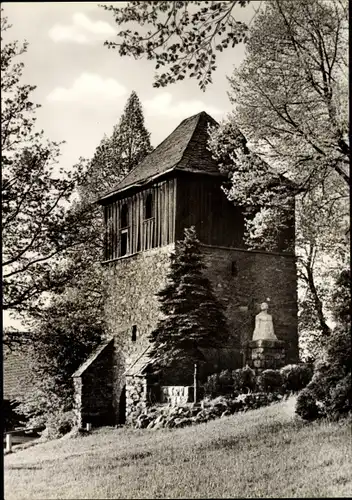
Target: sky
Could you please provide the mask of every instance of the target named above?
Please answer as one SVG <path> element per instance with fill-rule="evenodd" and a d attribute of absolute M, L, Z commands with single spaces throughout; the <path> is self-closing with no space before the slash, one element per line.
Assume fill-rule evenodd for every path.
<path fill-rule="evenodd" d="M 217 60 L 218 69 L 213 77 L 213 82 L 204 93 L 200 90 L 196 80 L 188 79 L 164 88 L 153 88 L 154 74 L 154 63 L 150 61 L 119 56 L 117 50 L 111 50 L 104 46 L 104 40 L 113 41 L 119 28 L 115 23 L 112 14 L 93 2 L 4 2 L 1 6 L 12 27 L 8 33 L 9 40 L 28 41 L 28 51 L 21 57 L 24 64 L 23 83 L 37 86 L 32 95 L 33 101 L 41 106 L 37 112 L 37 128 L 44 131 L 45 138 L 55 141 L 66 141 L 61 148 L 60 166 L 68 170 L 72 169 L 80 157 L 91 158 L 104 135 L 111 135 L 114 125 L 118 122 L 129 95 L 134 90 L 140 98 L 145 116 L 145 125 L 150 132 L 153 148 L 163 141 L 179 124 L 182 120 L 201 111 L 206 111 L 219 122 L 232 109 L 226 92 L 230 89 L 226 77 L 231 75 L 234 68 L 240 66 L 246 52 L 243 44 L 219 54 Z M 235 12 L 237 20 L 249 22 L 253 15 L 253 7 L 239 8 Z M 4 326 L 21 327 L 21 323 L 4 314 Z"/>
<path fill-rule="evenodd" d="M 220 53 L 217 61 L 218 67 L 213 79 L 214 83 L 204 92 L 199 89 L 196 80 L 190 79 L 159 89 L 153 88 L 154 74 L 154 63 L 150 61 L 119 56 L 118 51 L 109 49 L 103 45 L 105 40 L 113 41 L 119 28 L 114 21 L 112 14 L 92 2 L 2 2 L 4 12 L 13 26 L 9 32 L 11 39 L 27 40 L 29 44 L 28 50 L 22 59 L 25 64 L 23 82 L 38 86 L 33 94 L 34 101 L 42 106 L 37 113 L 38 128 L 43 129 L 46 137 L 56 141 L 67 141 L 62 148 L 61 165 L 70 169 L 80 157 L 90 158 L 105 134 L 111 135 L 113 127 L 118 121 L 131 91 L 136 91 L 142 103 L 146 127 L 151 133 L 152 144 L 154 148 L 171 133 L 183 119 L 204 110 L 219 121 L 232 109 L 227 94 L 229 88 L 226 76 L 230 76 L 234 67 L 239 65 L 244 57 L 244 45 L 240 44 L 233 49 Z M 236 14 L 239 20 L 249 21 L 253 14 L 253 7 L 239 8 Z"/>

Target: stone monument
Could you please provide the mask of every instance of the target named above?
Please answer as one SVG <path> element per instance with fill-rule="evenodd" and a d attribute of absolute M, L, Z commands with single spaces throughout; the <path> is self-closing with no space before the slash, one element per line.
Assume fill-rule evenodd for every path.
<path fill-rule="evenodd" d="M 268 305 L 266 301 L 261 304 L 261 312 L 256 315 L 255 322 L 255 328 L 252 339 L 253 341 L 262 340 L 278 340 L 274 332 L 273 322 L 272 317 L 268 312 Z"/>
<path fill-rule="evenodd" d="M 250 358 L 252 367 L 257 371 L 265 369 L 276 369 L 285 365 L 285 353 L 284 342 L 279 340 L 275 334 L 272 315 L 268 313 L 268 301 L 271 299 L 267 299 L 267 302 L 263 302 L 261 305 L 261 311 L 255 316 L 255 328 L 253 334 L 252 340 L 249 344 L 251 354 Z"/>

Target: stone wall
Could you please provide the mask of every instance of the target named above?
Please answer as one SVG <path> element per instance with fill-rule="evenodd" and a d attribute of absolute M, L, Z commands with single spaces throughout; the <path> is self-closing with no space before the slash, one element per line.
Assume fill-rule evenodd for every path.
<path fill-rule="evenodd" d="M 115 422 L 115 413 L 113 407 L 113 366 L 114 346 L 111 341 L 100 354 L 84 371 L 80 377 L 74 377 L 75 397 L 75 408 L 79 426 L 83 426 L 88 422 L 94 425 L 113 425 Z"/>
<path fill-rule="evenodd" d="M 270 313 L 273 317 L 275 333 L 278 338 L 286 343 L 286 363 L 298 362 L 296 275 L 295 259 L 293 255 L 272 254 L 261 252 L 251 252 L 228 248 L 203 246 L 208 276 L 212 282 L 215 293 L 225 306 L 232 338 L 223 351 L 230 353 L 226 362 L 232 369 L 243 365 L 250 360 L 249 344 L 253 335 L 255 315 L 259 312 L 261 302 L 270 297 Z M 110 372 L 105 372 L 105 382 L 96 368 L 97 386 L 101 383 L 106 386 L 105 395 L 111 394 L 112 411 L 115 416 L 115 423 L 123 423 L 124 405 L 128 399 L 127 420 L 131 420 L 146 402 L 145 387 L 136 374 L 127 376 L 125 372 L 147 348 L 149 344 L 148 335 L 155 327 L 160 316 L 159 305 L 156 293 L 165 286 L 170 263 L 169 257 L 174 245 L 151 250 L 122 258 L 107 265 L 105 269 L 108 286 L 108 299 L 106 303 L 106 318 L 109 332 L 114 338 L 113 349 L 110 360 L 112 386 L 110 386 Z M 86 391 L 90 415 L 94 414 L 94 403 L 102 398 L 93 394 L 92 400 Z M 87 385 L 93 389 L 93 382 L 87 372 Z M 132 338 L 133 324 L 137 328 L 135 341 Z M 129 403 L 136 400 L 136 393 L 140 399 L 141 405 Z M 107 404 L 106 412 L 111 411 Z"/>
<path fill-rule="evenodd" d="M 127 381 L 124 373 L 127 369 L 149 346 L 148 334 L 154 329 L 160 316 L 159 305 L 156 293 L 165 286 L 170 262 L 169 256 L 174 248 L 174 244 L 128 256 L 106 265 L 105 272 L 108 289 L 108 299 L 106 303 L 105 312 L 108 329 L 108 333 L 114 337 L 113 388 L 113 405 L 117 420 L 121 420 L 120 411 L 121 396 L 124 386 L 127 392 Z M 132 329 L 135 324 L 136 328 L 136 340 L 132 340 Z"/>
<path fill-rule="evenodd" d="M 253 335 L 255 316 L 260 310 L 260 305 L 266 298 L 270 298 L 270 313 L 273 317 L 275 333 L 279 340 L 284 340 L 286 348 L 286 363 L 293 363 L 298 361 L 297 304 L 296 265 L 294 256 L 287 254 L 274 254 L 263 252 L 252 252 L 216 247 L 203 247 L 208 276 L 218 297 L 226 307 L 226 313 L 233 336 L 233 347 L 238 347 L 242 353 L 242 365 L 250 358 L 247 346 Z"/>
<path fill-rule="evenodd" d="M 146 409 L 148 404 L 147 399 L 147 381 L 146 377 L 133 375 L 131 376 L 126 376 L 126 423 L 131 423 Z"/>
<path fill-rule="evenodd" d="M 116 335 L 119 330 L 131 331 L 133 325 L 137 325 L 137 337 L 135 343 L 131 339 L 131 334 L 120 341 L 126 356 L 132 357 L 145 348 L 148 343 L 146 335 L 155 327 L 160 314 L 158 300 L 155 294 L 165 286 L 170 262 L 169 256 L 174 247 L 173 244 L 164 247 L 143 252 L 122 258 L 105 266 L 105 270 L 108 287 L 108 297 L 105 308 L 107 324 L 109 334 Z"/>

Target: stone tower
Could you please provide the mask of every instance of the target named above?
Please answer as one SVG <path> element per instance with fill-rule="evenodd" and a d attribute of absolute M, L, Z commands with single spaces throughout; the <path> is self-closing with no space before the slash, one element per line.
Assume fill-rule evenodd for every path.
<path fill-rule="evenodd" d="M 97 356 L 93 355 L 75 375 L 77 399 L 79 405 L 84 406 L 84 393 L 97 391 L 104 383 L 106 388 L 100 405 L 98 398 L 86 405 L 91 410 L 81 413 L 87 415 L 113 415 L 114 423 L 124 421 L 126 376 L 140 381 L 139 393 L 145 394 L 145 383 L 142 374 L 148 363 L 149 334 L 156 325 L 159 315 L 159 306 L 155 294 L 165 285 L 170 262 L 170 255 L 177 240 L 183 238 L 184 228 L 194 225 L 204 253 L 208 276 L 218 297 L 226 307 L 226 313 L 232 336 L 230 344 L 214 356 L 214 372 L 223 367 L 236 368 L 248 361 L 248 344 L 252 337 L 255 315 L 260 304 L 266 297 L 270 297 L 277 336 L 286 346 L 286 363 L 298 360 L 296 278 L 295 258 L 293 254 L 282 252 L 248 251 L 243 242 L 244 220 L 240 209 L 229 202 L 221 189 L 224 178 L 207 148 L 208 126 L 217 124 L 208 114 L 202 112 L 185 120 L 151 153 L 117 185 L 115 189 L 101 197 L 98 203 L 103 207 L 106 225 L 106 240 L 103 267 L 108 279 L 109 291 L 105 314 L 109 331 L 107 340 Z M 294 226 L 290 234 L 294 239 Z"/>

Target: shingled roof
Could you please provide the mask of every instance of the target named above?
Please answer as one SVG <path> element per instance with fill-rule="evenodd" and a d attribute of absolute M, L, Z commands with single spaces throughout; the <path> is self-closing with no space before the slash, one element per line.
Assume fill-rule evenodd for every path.
<path fill-rule="evenodd" d="M 15 400 L 20 401 L 29 390 L 32 384 L 30 382 L 28 375 L 31 365 L 31 354 L 29 349 L 25 346 L 23 346 L 13 351 L 9 350 L 8 348 L 4 348 L 3 357 L 3 399 L 8 400 Z"/>
<path fill-rule="evenodd" d="M 182 121 L 178 127 L 155 149 L 130 172 L 125 177 L 113 190 L 103 195 L 98 202 L 100 202 L 123 190 L 127 189 L 133 186 L 140 186 L 163 174 L 175 170 L 187 171 L 215 175 L 221 175 L 217 163 L 212 157 L 207 148 L 208 134 L 208 125 L 219 125 L 210 115 L 203 111 Z"/>

